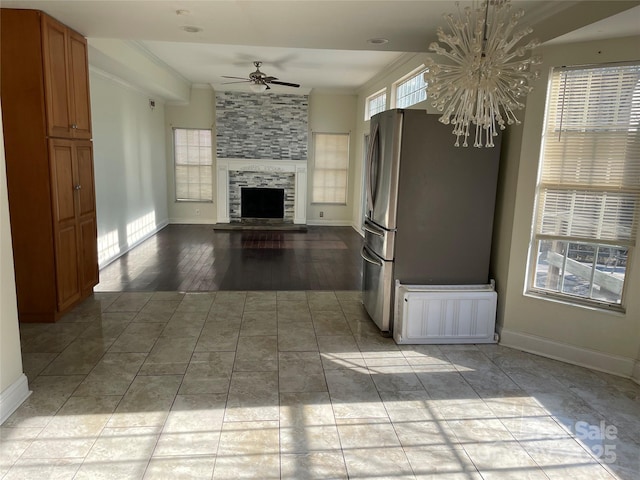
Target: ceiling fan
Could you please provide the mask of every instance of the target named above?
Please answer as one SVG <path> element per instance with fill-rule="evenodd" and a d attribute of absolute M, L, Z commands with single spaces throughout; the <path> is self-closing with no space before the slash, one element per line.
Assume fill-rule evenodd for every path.
<path fill-rule="evenodd" d="M 240 81 L 226 82 L 222 84 L 246 83 L 250 83 L 250 88 L 256 92 L 264 91 L 270 89 L 269 84 L 287 86 L 297 88 L 301 86 L 298 84 L 279 81 L 276 77 L 268 76 L 259 69 L 263 62 L 257 61 L 252 62 L 257 69 L 249 74 L 249 78 L 245 78 L 232 76 L 222 76 L 223 78 L 236 79 Z"/>

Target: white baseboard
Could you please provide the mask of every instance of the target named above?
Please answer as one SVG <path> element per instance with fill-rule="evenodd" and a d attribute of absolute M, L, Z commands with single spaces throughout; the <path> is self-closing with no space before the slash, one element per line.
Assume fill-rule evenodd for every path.
<path fill-rule="evenodd" d="M 579 347 L 532 335 L 502 328 L 500 332 L 500 344 L 506 346 L 584 367 L 628 378 L 637 375 L 640 380 L 640 369 L 635 359 L 601 352 L 595 350 Z M 634 374 L 634 363 L 636 370 Z"/>
<path fill-rule="evenodd" d="M 188 218 L 180 217 L 182 218 L 171 218 L 168 223 L 173 224 L 179 224 L 183 225 L 186 224 L 209 225 L 215 225 L 218 223 L 230 223 L 228 222 L 216 222 L 209 218 L 196 217 Z"/>
<path fill-rule="evenodd" d="M 119 245 L 120 252 L 115 256 L 110 258 L 103 263 L 99 265 L 99 270 L 107 266 L 143 242 L 149 238 L 156 234 L 170 223 L 168 219 L 156 224 L 155 228 L 136 241 L 132 245 L 125 244 Z"/>
<path fill-rule="evenodd" d="M 0 425 L 4 423 L 15 410 L 31 395 L 32 391 L 29 391 L 27 378 L 24 373 L 19 376 L 17 380 L 0 393 Z"/>
<path fill-rule="evenodd" d="M 324 220 L 307 220 L 307 225 L 312 226 L 352 226 L 352 222 L 349 220 L 328 220 L 322 219 Z"/>
<path fill-rule="evenodd" d="M 640 384 L 640 360 L 637 360 L 635 363 L 634 370 L 631 378 L 637 383 Z"/>
<path fill-rule="evenodd" d="M 364 237 L 364 231 L 361 225 L 353 223 L 351 225 L 354 230 L 361 236 Z"/>

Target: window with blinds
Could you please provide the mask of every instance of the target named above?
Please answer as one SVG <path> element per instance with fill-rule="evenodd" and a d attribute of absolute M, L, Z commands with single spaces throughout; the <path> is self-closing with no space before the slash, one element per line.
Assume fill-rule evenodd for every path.
<path fill-rule="evenodd" d="M 211 130 L 174 128 L 174 149 L 176 201 L 186 201 L 209 202 L 213 201 L 212 176 L 212 135 Z"/>
<path fill-rule="evenodd" d="M 313 133 L 314 149 L 314 163 L 312 197 L 312 203 L 347 204 L 347 192 L 349 157 L 349 134 Z"/>
<path fill-rule="evenodd" d="M 365 121 L 370 119 L 372 116 L 385 110 L 386 104 L 386 89 L 384 89 L 366 98 Z"/>
<path fill-rule="evenodd" d="M 606 305 L 619 308 L 623 303 L 624 284 L 628 273 L 628 261 L 636 243 L 640 205 L 640 138 L 638 130 L 640 119 L 640 65 L 619 64 L 602 66 L 554 69 L 552 73 L 543 138 L 530 264 L 529 291 L 574 299 L 578 303 Z"/>
<path fill-rule="evenodd" d="M 423 101 L 427 100 L 426 85 L 424 78 L 424 73 L 428 70 L 422 66 L 418 70 L 413 72 L 406 77 L 394 84 L 395 96 L 395 104 L 396 108 L 405 108 Z"/>

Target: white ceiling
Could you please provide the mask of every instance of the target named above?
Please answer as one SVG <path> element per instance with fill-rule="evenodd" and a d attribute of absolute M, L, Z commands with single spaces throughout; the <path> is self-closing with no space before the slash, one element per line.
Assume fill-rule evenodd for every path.
<path fill-rule="evenodd" d="M 180 0 L 0 0 L 2 8 L 33 8 L 43 10 L 89 38 L 127 40 L 148 51 L 192 84 L 211 84 L 221 89 L 222 75 L 245 77 L 254 70 L 252 61 L 263 61 L 263 71 L 284 81 L 301 84 L 306 92 L 311 89 L 339 89 L 352 91 L 361 86 L 405 52 L 426 52 L 429 44 L 436 39 L 435 28 L 443 23 L 442 14 L 456 12 L 455 1 L 349 0 L 291 0 L 287 1 L 255 0 L 251 1 L 231 0 L 184 1 Z M 555 25 L 554 19 L 559 13 L 581 5 L 586 19 L 606 15 L 595 11 L 595 4 L 621 4 L 615 12 L 638 5 L 638 1 L 617 2 L 521 0 L 513 0 L 514 6 L 525 8 L 526 14 L 521 22 L 532 25 L 541 41 L 548 40 L 566 32 L 572 25 Z M 622 14 L 624 29 L 616 22 L 604 26 L 608 36 L 621 36 L 638 33 L 638 23 L 628 22 L 629 17 Z M 366 43 L 370 38 L 387 38 L 389 43 L 377 46 Z M 203 29 L 196 33 L 186 33 L 183 26 L 193 26 Z M 177 15 L 177 10 L 187 10 L 185 15 Z M 462 6 L 469 5 L 471 1 L 461 1 Z"/>

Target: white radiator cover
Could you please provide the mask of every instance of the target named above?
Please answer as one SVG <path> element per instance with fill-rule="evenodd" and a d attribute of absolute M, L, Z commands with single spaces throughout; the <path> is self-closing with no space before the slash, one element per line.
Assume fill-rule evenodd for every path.
<path fill-rule="evenodd" d="M 429 285 L 403 285 L 396 281 L 396 311 L 393 332 L 394 340 L 399 344 L 426 344 L 497 343 L 495 328 L 497 297 L 493 281 L 488 285 L 447 285 L 443 286 Z"/>

